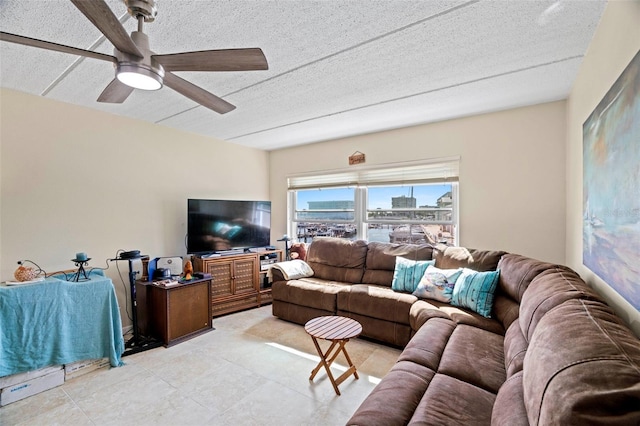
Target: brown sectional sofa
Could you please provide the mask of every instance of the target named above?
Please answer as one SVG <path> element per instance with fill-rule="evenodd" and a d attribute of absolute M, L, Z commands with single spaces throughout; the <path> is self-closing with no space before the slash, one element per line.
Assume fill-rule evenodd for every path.
<path fill-rule="evenodd" d="M 274 272 L 273 295 L 273 314 L 281 318 L 302 324 L 315 316 L 336 314 L 351 317 L 361 322 L 364 336 L 404 348 L 396 364 L 354 413 L 349 425 L 461 424 L 530 425 L 640 424 L 640 341 L 595 292 L 571 269 L 518 255 L 495 251 L 373 243 L 326 238 L 314 240 L 309 249 L 307 261 L 314 271 L 314 277 L 285 281 Z M 485 318 L 468 310 L 394 291 L 390 287 L 397 255 L 417 260 L 435 259 L 436 266 L 443 269 L 465 267 L 482 271 L 500 269 L 500 275 L 491 318 Z"/>

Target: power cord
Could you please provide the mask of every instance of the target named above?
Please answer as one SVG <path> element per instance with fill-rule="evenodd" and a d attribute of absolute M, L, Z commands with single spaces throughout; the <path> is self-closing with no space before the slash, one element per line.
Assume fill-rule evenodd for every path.
<path fill-rule="evenodd" d="M 119 260 L 119 254 L 126 251 L 122 249 L 118 249 L 115 256 L 114 260 L 116 264 L 116 268 L 122 284 L 124 290 L 125 296 L 125 311 L 127 315 L 128 319 L 132 321 L 132 316 L 129 310 L 129 290 L 127 286 L 128 278 L 126 282 L 123 277 L 120 269 L 117 260 Z"/>
<path fill-rule="evenodd" d="M 108 258 L 105 262 L 106 267 L 104 268 L 97 267 L 93 267 L 89 269 L 88 274 L 89 275 L 95 270 L 107 271 L 109 268 Z"/>

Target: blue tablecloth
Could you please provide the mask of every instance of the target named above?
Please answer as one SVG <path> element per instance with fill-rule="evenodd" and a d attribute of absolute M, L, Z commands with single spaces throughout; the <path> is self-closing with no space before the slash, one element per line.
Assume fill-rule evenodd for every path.
<path fill-rule="evenodd" d="M 0 285 L 0 377 L 26 371 L 34 370 L 50 365 L 66 364 L 87 359 L 108 358 L 113 367 L 122 365 L 121 355 L 124 351 L 124 342 L 117 298 L 111 280 L 99 274 L 91 273 L 89 281 L 75 283 L 56 278 L 48 278 L 43 282 L 13 286 Z"/>

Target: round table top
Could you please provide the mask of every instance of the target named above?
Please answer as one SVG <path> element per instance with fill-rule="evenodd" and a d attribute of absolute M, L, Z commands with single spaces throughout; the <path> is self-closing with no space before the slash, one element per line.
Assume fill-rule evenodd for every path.
<path fill-rule="evenodd" d="M 357 321 L 350 318 L 339 316 L 322 316 L 309 320 L 305 325 L 305 331 L 313 337 L 328 340 L 344 340 L 357 337 L 362 331 L 362 325 Z"/>

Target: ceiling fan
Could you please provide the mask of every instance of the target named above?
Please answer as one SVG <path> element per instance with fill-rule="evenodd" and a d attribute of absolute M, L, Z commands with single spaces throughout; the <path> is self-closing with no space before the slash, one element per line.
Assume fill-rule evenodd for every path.
<path fill-rule="evenodd" d="M 104 0 L 70 0 L 104 35 L 115 47 L 114 56 L 0 31 L 0 40 L 35 47 L 112 62 L 114 64 L 116 77 L 110 82 L 97 99 L 98 102 L 111 103 L 123 103 L 134 89 L 157 90 L 165 85 L 205 107 L 221 114 L 234 110 L 235 106 L 215 95 L 175 75 L 172 71 L 233 71 L 268 70 L 268 63 L 261 49 L 254 48 L 197 51 L 171 54 L 156 54 L 150 50 L 148 37 L 143 31 L 143 22 L 154 22 L 157 11 L 155 0 L 124 0 L 129 13 L 138 21 L 138 28 L 129 35 Z"/>

